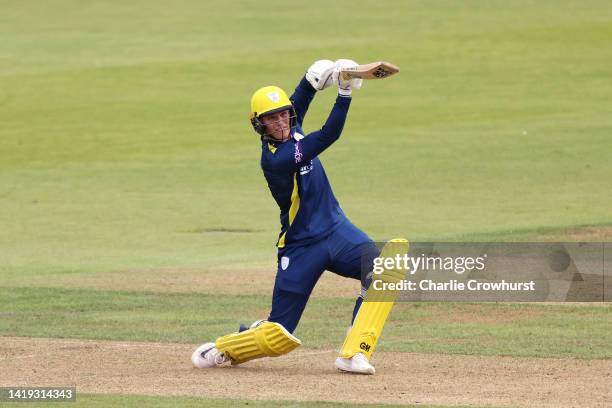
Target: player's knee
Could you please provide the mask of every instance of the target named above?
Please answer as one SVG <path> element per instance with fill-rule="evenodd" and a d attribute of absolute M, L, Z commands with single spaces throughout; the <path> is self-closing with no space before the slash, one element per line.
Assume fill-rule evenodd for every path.
<path fill-rule="evenodd" d="M 361 280 L 361 284 L 362 288 L 369 288 L 372 280 L 374 261 L 380 254 L 380 251 L 373 242 L 369 242 L 369 243 L 362 246 L 362 257 Z"/>
<path fill-rule="evenodd" d="M 267 321 L 271 322 L 276 323 L 280 325 L 287 331 L 292 334 L 295 330 L 298 324 L 298 319 L 293 318 L 291 319 L 275 319 L 274 317 L 270 316 Z"/>

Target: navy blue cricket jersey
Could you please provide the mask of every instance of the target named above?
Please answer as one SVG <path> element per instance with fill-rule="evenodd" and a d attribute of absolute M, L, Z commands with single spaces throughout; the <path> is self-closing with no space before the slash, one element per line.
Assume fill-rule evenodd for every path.
<path fill-rule="evenodd" d="M 304 77 L 290 98 L 296 111 L 297 126 L 291 138 L 283 143 L 263 140 L 262 147 L 261 166 L 271 192 L 280 209 L 281 232 L 277 244 L 280 249 L 291 244 L 304 245 L 325 237 L 336 229 L 346 218 L 334 195 L 321 162 L 317 156 L 340 137 L 351 101 L 351 96 L 338 96 L 331 112 L 325 124 L 321 129 L 304 136 L 302 125 L 304 117 L 316 91 Z"/>

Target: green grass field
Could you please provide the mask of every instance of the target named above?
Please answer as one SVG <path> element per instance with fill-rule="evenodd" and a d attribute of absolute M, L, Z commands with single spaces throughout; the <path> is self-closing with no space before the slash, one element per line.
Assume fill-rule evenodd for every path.
<path fill-rule="evenodd" d="M 249 97 L 256 88 L 273 83 L 291 91 L 312 61 L 322 58 L 352 58 L 363 63 L 381 59 L 397 63 L 403 71 L 389 80 L 366 83 L 355 95 L 343 137 L 321 157 L 338 199 L 351 219 L 377 241 L 401 235 L 413 240 L 483 240 L 506 241 L 551 240 L 612 240 L 612 160 L 612 47 L 612 5 L 606 1 L 371 1 L 290 3 L 275 1 L 253 6 L 251 2 L 75 1 L 0 1 L 0 336 L 64 337 L 114 340 L 198 343 L 265 315 L 270 303 L 269 292 L 245 296 L 216 293 L 205 286 L 193 292 L 168 293 L 164 290 L 126 290 L 119 284 L 63 288 L 53 282 L 85 275 L 143 273 L 158 277 L 171 270 L 208 270 L 207 279 L 223 280 L 223 270 L 273 267 L 279 214 L 259 167 L 260 144 L 248 121 Z M 590 306 L 420 303 L 398 305 L 381 342 L 383 351 L 599 359 L 612 358 L 609 336 L 612 315 L 610 305 Z M 297 332 L 309 348 L 338 347 L 348 322 L 352 299 L 332 297 L 312 301 Z M 315 131 L 325 119 L 335 98 L 333 89 L 317 95 L 303 128 Z M 124 406 L 192 406 L 189 399 L 173 402 L 155 397 L 132 397 Z M 86 406 L 107 406 L 107 399 L 93 395 Z"/>
<path fill-rule="evenodd" d="M 227 400 L 206 399 L 183 397 L 175 397 L 171 398 L 167 397 L 132 396 L 84 394 L 77 397 L 76 403 L 70 405 L 70 407 L 77 408 L 85 407 L 92 408 L 105 408 L 110 406 L 117 407 L 131 407 L 136 406 L 146 408 L 150 407 L 161 408 L 189 408 L 205 406 L 211 408 L 224 408 L 228 406 Z M 315 401 L 309 402 L 263 401 L 243 400 L 233 400 L 232 406 L 255 408 L 268 407 L 297 408 L 311 407 L 322 408 L 343 408 L 347 407 L 364 408 L 368 408 L 376 406 L 372 404 L 349 404 L 322 402 Z M 58 403 L 38 403 L 22 403 L 18 405 L 25 408 L 56 407 Z M 444 408 L 444 407 L 428 405 L 394 405 L 390 404 L 384 407 L 389 408 L 402 407 L 407 408 Z M 459 405 L 455 408 L 462 408 Z"/>
<path fill-rule="evenodd" d="M 175 294 L 95 290 L 79 290 L 28 288 L 0 288 L 0 297 L 3 301 L 0 333 L 12 336 L 36 336 L 115 340 L 180 342 L 198 344 L 205 337 L 236 331 L 239 322 L 248 323 L 266 314 L 270 301 L 269 296 L 228 296 L 208 294 Z M 612 319 L 609 307 L 593 306 L 548 306 L 529 304 L 425 303 L 399 303 L 395 308 L 377 349 L 385 351 L 548 357 L 572 357 L 588 359 L 611 359 L 612 355 L 609 340 L 609 331 Z M 337 347 L 345 332 L 353 305 L 353 299 L 312 299 L 296 334 L 308 348 L 324 348 Z"/>

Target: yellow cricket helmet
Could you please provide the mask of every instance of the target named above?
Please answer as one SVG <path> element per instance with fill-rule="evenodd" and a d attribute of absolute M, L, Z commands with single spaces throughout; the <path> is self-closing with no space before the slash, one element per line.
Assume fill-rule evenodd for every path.
<path fill-rule="evenodd" d="M 295 121 L 296 115 L 292 104 L 286 93 L 280 87 L 274 86 L 266 86 L 259 89 L 253 94 L 251 99 L 250 120 L 254 130 L 262 136 L 265 136 L 265 126 L 260 120 L 261 116 L 278 112 L 289 109 L 291 110 L 291 127 L 295 127 Z"/>

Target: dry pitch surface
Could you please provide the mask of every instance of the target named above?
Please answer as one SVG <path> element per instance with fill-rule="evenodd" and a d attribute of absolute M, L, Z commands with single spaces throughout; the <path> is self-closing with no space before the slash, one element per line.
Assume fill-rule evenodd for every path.
<path fill-rule="evenodd" d="M 499 407 L 612 407 L 612 360 L 594 360 L 450 355 L 376 352 L 373 359 L 378 373 L 374 376 L 358 376 L 338 372 L 332 365 L 337 351 L 299 349 L 287 356 L 250 362 L 237 368 L 229 366 L 208 370 L 194 369 L 189 361 L 193 346 L 187 344 L 97 341 L 90 340 L 0 337 L 0 386 L 75 385 L 80 393 L 144 394 L 149 395 L 181 395 L 210 398 L 416 404 L 462 405 L 489 405 Z M 147 290 L 167 292 L 190 292 L 204 287 L 213 292 L 231 295 L 241 293 L 258 294 L 269 293 L 274 274 L 273 264 L 223 270 L 224 278 L 236 284 L 213 286 L 217 280 L 211 278 L 217 271 L 197 267 L 180 269 L 119 271 L 93 275 L 83 274 L 29 279 L 20 283 L 30 286 L 39 286 Z M 315 297 L 355 296 L 355 283 L 326 272 L 313 293 Z M 497 320 L 513 318 L 507 314 L 481 317 Z M 475 316 L 466 317 L 456 314 L 451 317 L 457 321 Z M 258 282 L 254 285 L 238 285 L 244 281 Z"/>
<path fill-rule="evenodd" d="M 491 357 L 378 352 L 373 359 L 378 371 L 374 377 L 340 373 L 333 368 L 334 350 L 300 350 L 280 358 L 254 361 L 238 367 L 230 366 L 207 370 L 192 369 L 189 357 L 193 347 L 183 344 L 92 341 L 85 340 L 2 337 L 0 343 L 0 386 L 33 386 L 43 384 L 76 385 L 78 392 L 161 395 L 183 395 L 211 398 L 281 400 L 308 400 L 345 402 L 462 405 L 473 405 L 549 407 L 609 407 L 612 403 L 612 360 L 603 360 Z"/>

